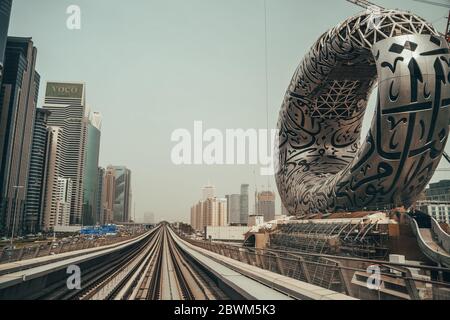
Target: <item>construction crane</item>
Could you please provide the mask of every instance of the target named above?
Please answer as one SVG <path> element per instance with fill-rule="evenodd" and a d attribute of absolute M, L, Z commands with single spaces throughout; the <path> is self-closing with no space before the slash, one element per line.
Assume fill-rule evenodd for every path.
<path fill-rule="evenodd" d="M 347 1 L 365 9 L 372 9 L 383 10 L 384 8 L 369 1 L 363 0 L 345 0 Z"/>

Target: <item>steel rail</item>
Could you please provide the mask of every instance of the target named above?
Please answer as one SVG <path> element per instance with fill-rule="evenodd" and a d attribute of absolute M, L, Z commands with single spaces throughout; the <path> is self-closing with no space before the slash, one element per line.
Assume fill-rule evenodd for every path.
<path fill-rule="evenodd" d="M 132 276 L 136 274 L 137 271 L 149 255 L 149 253 L 153 248 L 160 230 L 158 230 L 152 237 L 141 252 L 137 252 L 133 258 L 129 260 L 127 264 L 125 264 L 109 275 L 109 276 L 102 280 L 93 288 L 83 296 L 82 295 L 81 300 L 94 299 L 94 300 L 105 299 L 115 299 L 119 292 L 125 292 L 129 290 L 124 289 Z"/>
<path fill-rule="evenodd" d="M 82 280 L 82 288 L 78 290 L 68 290 L 66 281 L 61 281 L 53 285 L 46 288 L 45 292 L 41 293 L 37 296 L 32 297 L 33 299 L 54 300 L 65 300 L 78 299 L 83 296 L 89 291 L 94 288 L 114 271 L 120 269 L 125 265 L 144 249 L 145 249 L 146 245 L 154 236 L 154 232 L 151 232 L 147 241 L 142 244 L 138 245 L 125 254 L 118 255 L 117 259 L 108 259 L 83 271 Z"/>
<path fill-rule="evenodd" d="M 157 258 L 157 254 L 160 249 L 161 243 L 160 239 L 162 235 L 162 231 L 160 230 L 154 240 L 154 242 L 149 250 L 144 262 L 140 266 L 114 298 L 116 300 L 131 300 L 142 299 L 142 297 L 146 297 L 149 287 L 150 282 L 155 271 L 155 267 Z"/>

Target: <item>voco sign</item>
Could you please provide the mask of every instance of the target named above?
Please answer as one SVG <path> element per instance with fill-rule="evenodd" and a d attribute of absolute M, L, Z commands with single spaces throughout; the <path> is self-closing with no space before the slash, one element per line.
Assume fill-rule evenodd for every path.
<path fill-rule="evenodd" d="M 52 83 L 48 83 L 46 92 L 46 96 L 53 97 L 64 97 L 77 98 L 81 98 L 82 96 L 83 85 L 81 84 L 72 84 Z"/>

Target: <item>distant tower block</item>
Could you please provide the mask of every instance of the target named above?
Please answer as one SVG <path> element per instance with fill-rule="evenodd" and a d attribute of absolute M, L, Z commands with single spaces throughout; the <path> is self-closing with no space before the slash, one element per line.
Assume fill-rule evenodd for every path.
<path fill-rule="evenodd" d="M 215 198 L 216 194 L 216 188 L 212 185 L 207 185 L 202 188 L 202 197 L 203 201 L 204 201 L 210 198 Z"/>
<path fill-rule="evenodd" d="M 240 223 L 245 225 L 248 221 L 249 211 L 249 185 L 247 184 L 241 184 L 240 199 Z"/>

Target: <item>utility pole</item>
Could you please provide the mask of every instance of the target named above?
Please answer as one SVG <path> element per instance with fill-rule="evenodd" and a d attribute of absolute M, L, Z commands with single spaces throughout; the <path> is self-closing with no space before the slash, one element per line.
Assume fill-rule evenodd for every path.
<path fill-rule="evenodd" d="M 14 237 L 16 221 L 17 216 L 18 202 L 18 190 L 24 188 L 24 186 L 14 186 L 11 188 L 15 189 L 14 195 L 15 194 L 14 198 L 15 208 L 14 206 L 13 222 L 11 236 L 10 243 L 10 247 L 12 250 L 13 246 Z"/>

